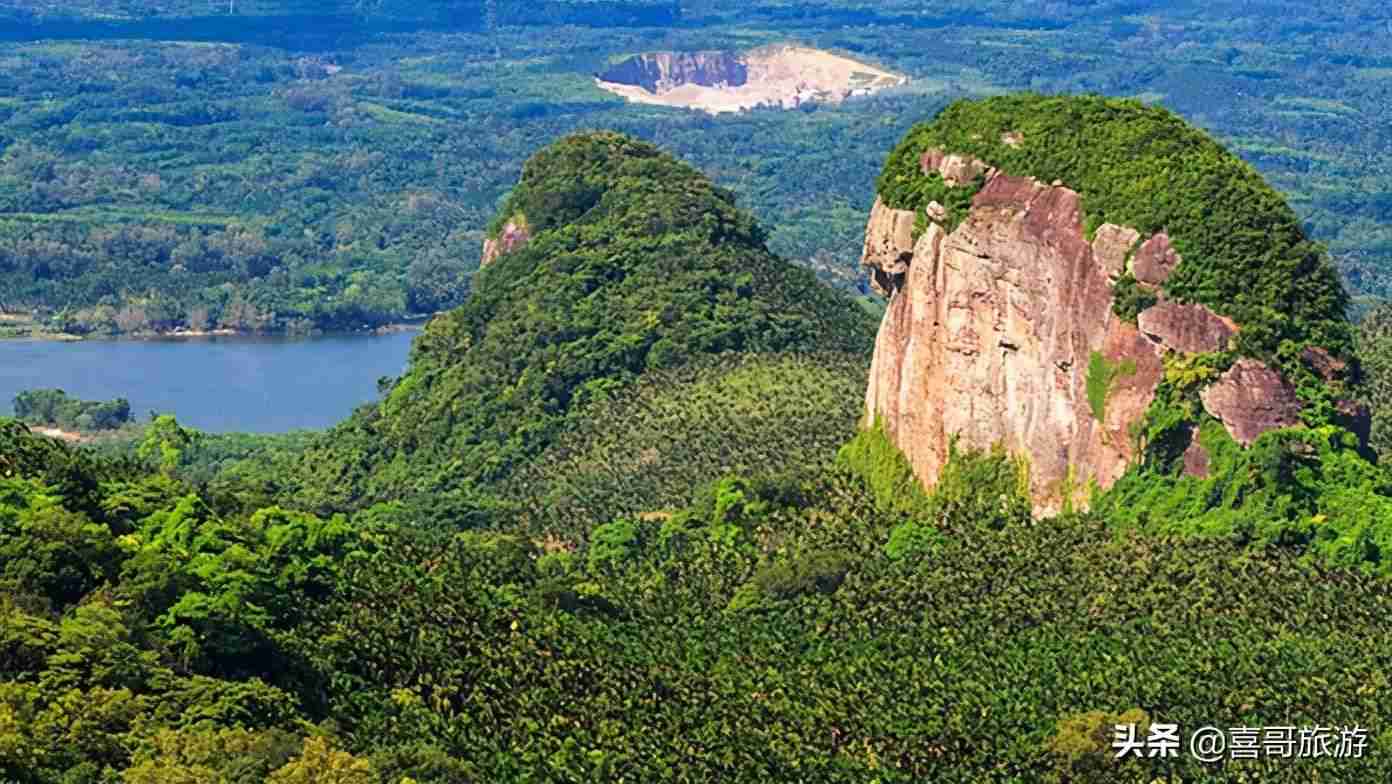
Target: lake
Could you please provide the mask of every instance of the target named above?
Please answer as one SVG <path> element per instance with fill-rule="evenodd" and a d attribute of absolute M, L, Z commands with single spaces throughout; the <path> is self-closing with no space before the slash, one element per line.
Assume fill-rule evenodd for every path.
<path fill-rule="evenodd" d="M 308 338 L 229 337 L 63 342 L 0 340 L 0 413 L 11 414 L 14 395 L 29 388 L 58 388 L 85 401 L 127 397 L 138 420 L 145 421 L 151 411 L 174 413 L 182 424 L 211 432 L 283 432 L 297 429 L 324 428 L 343 420 L 356 406 L 376 399 L 378 377 L 399 375 L 404 370 L 411 342 L 418 330 L 378 335 L 321 336 Z"/>

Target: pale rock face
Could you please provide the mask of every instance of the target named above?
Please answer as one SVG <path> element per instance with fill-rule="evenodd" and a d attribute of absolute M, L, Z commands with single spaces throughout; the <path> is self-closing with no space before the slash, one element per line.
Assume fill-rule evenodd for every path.
<path fill-rule="evenodd" d="M 1167 348 L 1186 353 L 1203 353 L 1219 351 L 1226 349 L 1230 338 L 1237 333 L 1237 325 L 1232 320 L 1215 314 L 1205 306 L 1198 304 L 1183 304 L 1166 300 L 1162 301 L 1138 314 L 1138 324 L 1141 331 Z"/>
<path fill-rule="evenodd" d="M 925 152 L 920 159 L 920 169 L 925 174 L 935 171 L 939 173 L 947 185 L 956 186 L 968 183 L 982 175 L 993 176 L 996 172 L 989 164 L 963 155 L 946 153 L 937 149 L 932 149 Z"/>
<path fill-rule="evenodd" d="M 687 107 L 717 114 L 765 106 L 795 108 L 809 102 L 837 103 L 852 96 L 864 95 L 906 83 L 906 78 L 845 57 L 801 46 L 776 45 L 750 51 L 658 52 L 639 55 L 614 64 L 594 77 L 597 87 L 637 103 Z"/>
<path fill-rule="evenodd" d="M 1181 260 L 1172 247 L 1168 235 L 1162 231 L 1148 238 L 1137 250 L 1132 260 L 1131 274 L 1141 283 L 1156 286 L 1163 284 Z"/>
<path fill-rule="evenodd" d="M 1209 454 L 1196 437 L 1190 443 L 1183 455 L 1183 471 L 1185 475 L 1196 477 L 1201 479 L 1209 477 L 1211 460 Z"/>
<path fill-rule="evenodd" d="M 490 264 L 500 256 L 524 245 L 530 238 L 528 230 L 523 226 L 518 225 L 515 221 L 509 220 L 505 225 L 496 238 L 485 239 L 480 264 L 481 268 Z"/>
<path fill-rule="evenodd" d="M 1347 363 L 1334 357 L 1322 347 L 1312 346 L 1304 349 L 1301 355 L 1303 362 L 1322 377 L 1327 382 L 1332 382 L 1343 377 L 1348 368 Z"/>
<path fill-rule="evenodd" d="M 1107 223 L 1097 229 L 1092 246 L 1094 257 L 1113 281 L 1124 273 L 1128 254 L 1140 239 L 1140 232 L 1133 228 Z"/>
<path fill-rule="evenodd" d="M 1300 424 L 1300 403 L 1295 390 L 1277 371 L 1254 359 L 1244 358 L 1238 360 L 1218 381 L 1200 392 L 1200 397 L 1206 411 L 1221 422 L 1233 439 L 1246 447 L 1268 430 Z"/>
<path fill-rule="evenodd" d="M 672 52 L 645 54 L 631 58 L 611 67 L 602 77 L 606 81 L 638 86 L 651 93 L 663 93 L 685 84 L 722 87 L 744 85 L 748 78 L 748 67 L 743 58 L 732 52 L 714 51 L 680 53 Z"/>
<path fill-rule="evenodd" d="M 988 449 L 998 445 L 1029 460 L 1032 503 L 1037 516 L 1056 513 L 1068 502 L 1082 509 L 1090 482 L 1107 490 L 1136 460 L 1131 432 L 1153 402 L 1167 352 L 1188 355 L 1226 350 L 1241 326 L 1204 306 L 1165 299 L 1140 312 L 1134 327 L 1113 314 L 1114 286 L 1128 269 L 1142 286 L 1158 291 L 1182 260 L 1163 231 L 1144 239 L 1135 228 L 1104 223 L 1089 243 L 1084 234 L 1079 194 L 1061 184 L 1005 175 L 981 161 L 930 148 L 918 160 L 922 174 L 939 173 L 949 184 L 983 180 L 967 217 L 950 234 L 941 223 L 947 214 L 937 202 L 924 209 L 928 228 L 914 241 L 914 213 L 876 203 L 868 224 L 863 259 L 876 289 L 890 298 L 877 338 L 866 396 L 866 424 L 878 420 L 930 489 L 947 459 L 953 437 L 965 448 Z M 1268 430 L 1300 424 L 1301 404 L 1294 388 L 1279 372 L 1254 359 L 1244 358 L 1199 393 L 1204 408 L 1244 447 Z M 1342 383 L 1349 366 L 1322 349 L 1311 347 L 1301 355 L 1305 365 L 1329 383 Z M 1094 353 L 1104 357 L 1114 372 L 1098 416 L 1088 398 L 1088 372 Z M 1370 420 L 1366 406 L 1339 399 L 1337 419 L 1366 443 Z M 1183 454 L 1183 471 L 1204 478 L 1211 473 L 1211 455 L 1194 439 Z"/>
<path fill-rule="evenodd" d="M 951 235 L 932 222 L 904 260 L 896 224 L 881 211 L 869 221 L 865 262 L 893 295 L 878 334 L 866 400 L 868 418 L 879 418 L 920 477 L 931 483 L 946 459 L 950 437 L 959 436 L 961 445 L 986 449 L 996 444 L 1030 459 L 1032 497 L 1037 514 L 1058 512 L 1071 486 L 1075 504 L 1084 505 L 1083 489 L 1091 479 L 1108 488 L 1134 459 L 1128 429 L 1148 408 L 1163 370 L 1158 347 L 1112 313 L 1112 282 L 1107 267 L 1084 237 L 1077 192 L 991 172 L 968 217 Z M 1135 362 L 1136 371 L 1112 382 L 1101 423 L 1094 417 L 1086 393 L 1087 368 L 1094 351 L 1114 363 Z"/>
<path fill-rule="evenodd" d="M 862 264 L 872 268 L 871 285 L 873 289 L 887 297 L 895 287 L 895 281 L 907 271 L 909 261 L 913 255 L 914 242 L 912 237 L 915 218 L 915 212 L 889 208 L 878 197 L 872 209 L 863 250 Z"/>

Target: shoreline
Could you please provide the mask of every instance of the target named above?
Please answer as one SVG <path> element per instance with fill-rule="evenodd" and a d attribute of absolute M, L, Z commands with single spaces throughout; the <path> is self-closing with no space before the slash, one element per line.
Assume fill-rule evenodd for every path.
<path fill-rule="evenodd" d="M 191 330 L 179 330 L 164 332 L 140 332 L 94 335 L 80 335 L 39 331 L 29 334 L 5 335 L 0 333 L 0 342 L 56 342 L 174 340 L 227 337 L 240 338 L 311 338 L 335 336 L 379 336 L 420 331 L 433 315 L 422 318 L 384 324 L 377 327 L 349 330 L 312 330 L 305 332 L 276 331 L 264 332 L 229 329 Z"/>

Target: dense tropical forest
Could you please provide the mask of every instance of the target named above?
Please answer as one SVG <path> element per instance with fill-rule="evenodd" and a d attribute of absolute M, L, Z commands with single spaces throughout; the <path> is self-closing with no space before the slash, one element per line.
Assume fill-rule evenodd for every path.
<path fill-rule="evenodd" d="M 1244 782 L 1392 780 L 1392 641 L 1384 631 L 1392 605 L 1392 308 L 1387 226 L 1388 9 L 1360 0 L 1331 9 L 1290 2 L 981 2 L 968 5 L 599 1 L 459 2 L 0 0 L 0 331 L 80 333 L 349 330 L 433 312 L 401 376 L 379 381 L 380 397 L 328 432 L 262 436 L 196 433 L 168 413 L 131 424 L 129 407 L 35 389 L 15 407 L 33 426 L 120 427 L 121 436 L 80 447 L 37 435 L 21 420 L 0 419 L 0 782 L 26 784 L 443 784 L 455 782 Z M 1207 478 L 1187 477 L 1165 449 L 1153 449 L 1089 509 L 1034 519 L 1025 456 L 957 448 L 931 491 L 863 408 L 876 321 L 856 270 L 867 208 L 877 194 L 916 209 L 926 194 L 894 179 L 923 145 L 949 141 L 1022 172 L 1072 181 L 1090 215 L 1171 228 L 1191 261 L 1167 292 L 1199 299 L 1255 325 L 1232 352 L 1169 364 L 1149 427 L 1194 417 L 1195 384 L 1241 353 L 1284 364 L 1304 341 L 1327 345 L 1352 368 L 1346 383 L 1374 412 L 1370 447 L 1336 422 L 1309 377 L 1299 376 L 1311 419 L 1241 447 L 1210 417 L 1196 434 L 1214 460 Z M 593 87 L 589 75 L 615 55 L 659 49 L 741 48 L 793 38 L 911 75 L 907 87 L 837 105 L 721 116 L 625 104 Z M 1367 753 L 1292 760 L 1115 759 L 1111 727 L 1116 723 L 1367 728 Z M 1221 233 L 1184 221 L 1208 206 L 1203 176 L 1244 183 L 1242 209 L 1217 209 Z M 528 241 L 479 270 L 481 242 L 509 220 L 527 226 Z M 1135 102 L 1027 97 L 951 103 L 1020 88 L 1136 96 Z M 1173 179 L 1172 201 L 1127 201 L 1135 176 Z M 1270 230 L 1270 274 L 1253 276 L 1244 241 Z M 1157 172 L 1126 171 L 1115 151 L 1134 140 L 1117 129 L 1145 129 L 1137 155 Z M 1002 118 L 1058 145 L 997 146 Z"/>
<path fill-rule="evenodd" d="M 0 59 L 0 332 L 105 333 L 359 329 L 450 308 L 465 300 L 487 223 L 535 148 L 578 128 L 606 127 L 660 142 L 700 168 L 764 221 L 772 249 L 850 291 L 862 286 L 856 270 L 861 232 L 883 155 L 911 126 L 958 97 L 1024 89 L 1134 96 L 1178 110 L 1252 162 L 1287 197 L 1314 238 L 1328 244 L 1361 309 L 1389 291 L 1388 160 L 1378 135 L 1387 123 L 1392 66 L 1382 43 L 1392 18 L 1381 3 L 1347 2 L 1337 12 L 1292 2 L 1153 2 L 884 4 L 685 2 L 372 2 L 94 3 L 12 1 L 0 4 L 7 53 Z M 910 76 L 907 86 L 840 105 L 722 115 L 625 104 L 590 81 L 612 58 L 643 50 L 749 48 L 788 39 L 840 52 Z"/>
<path fill-rule="evenodd" d="M 383 397 L 328 434 L 256 444 L 191 432 L 166 415 L 147 425 L 132 451 L 100 454 L 31 435 L 17 422 L 0 422 L 0 778 L 21 782 L 292 782 L 386 784 L 473 781 L 1372 781 L 1392 776 L 1386 680 L 1390 518 L 1366 513 L 1392 504 L 1392 474 L 1318 428 L 1273 430 L 1249 450 L 1222 451 L 1205 487 L 1184 487 L 1171 466 L 1146 463 L 1091 511 L 1034 521 L 1026 493 L 1027 460 L 995 452 L 958 451 L 930 493 L 878 428 L 858 429 L 872 319 L 852 300 L 763 249 L 763 231 L 730 193 L 651 144 L 610 132 L 569 136 L 532 156 L 498 214 L 527 220 L 533 239 L 482 269 L 470 298 L 422 333 L 405 374 L 383 387 Z M 1114 762 L 1112 722 L 1369 727 L 1371 744 L 1364 756 L 1201 764 L 1188 757 Z M 1384 401 L 1391 348 L 1385 311 L 1365 320 L 1359 347 Z M 1142 486 L 1174 504 L 1169 528 L 1126 518 Z"/>

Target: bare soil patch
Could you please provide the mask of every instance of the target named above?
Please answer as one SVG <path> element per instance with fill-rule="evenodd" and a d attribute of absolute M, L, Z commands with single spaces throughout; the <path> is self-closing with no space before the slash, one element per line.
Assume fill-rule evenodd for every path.
<path fill-rule="evenodd" d="M 718 51 L 649 53 L 630 58 L 595 76 L 597 86 L 633 102 L 699 109 L 714 114 L 768 106 L 792 109 L 807 103 L 837 103 L 849 97 L 871 93 L 907 82 L 907 78 L 836 54 L 796 45 L 779 45 L 742 53 Z"/>

